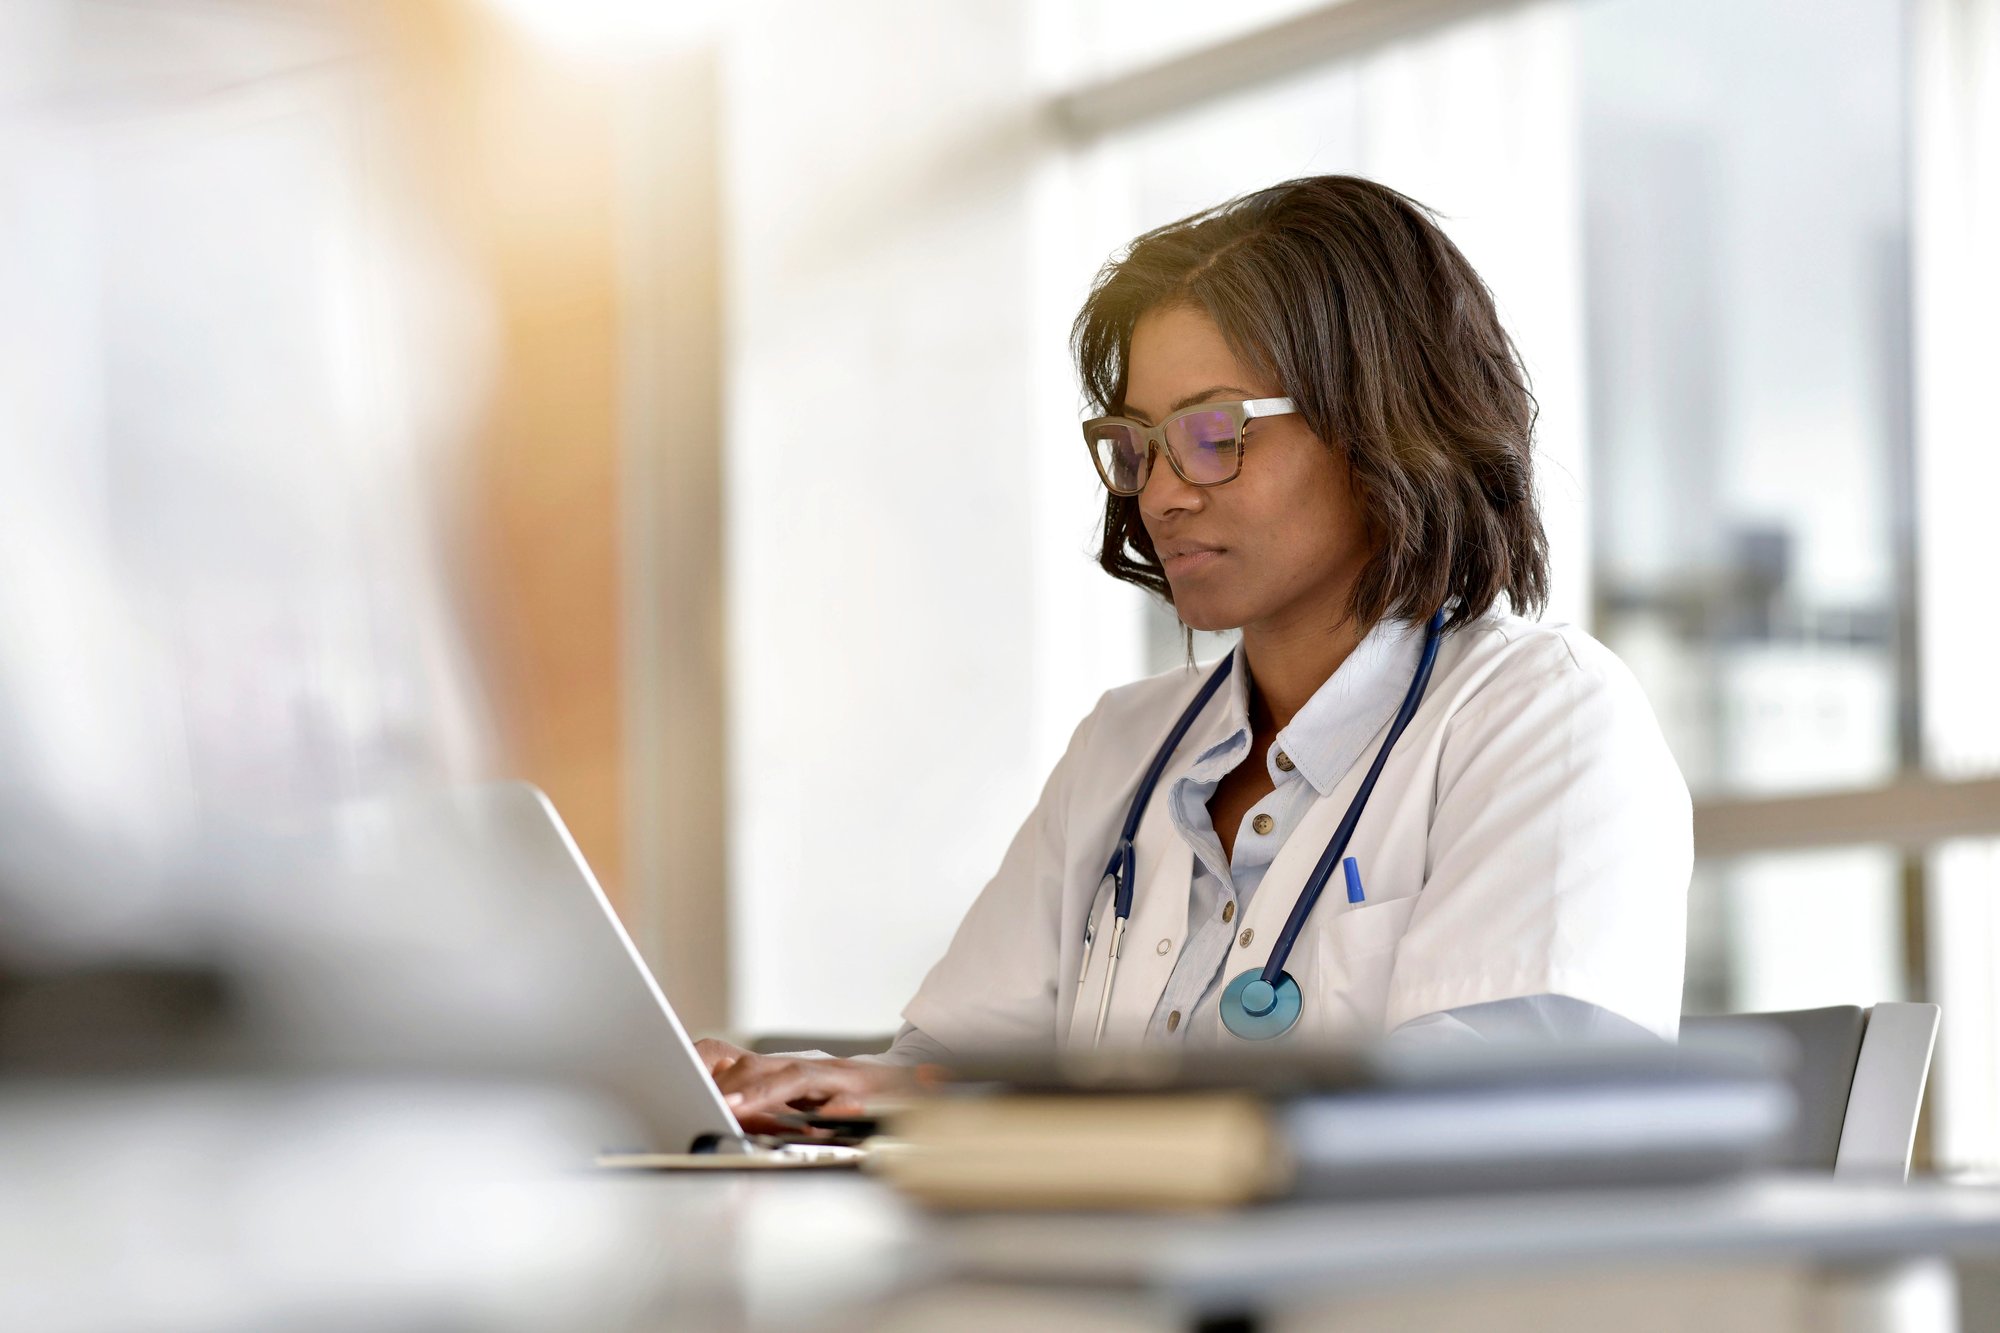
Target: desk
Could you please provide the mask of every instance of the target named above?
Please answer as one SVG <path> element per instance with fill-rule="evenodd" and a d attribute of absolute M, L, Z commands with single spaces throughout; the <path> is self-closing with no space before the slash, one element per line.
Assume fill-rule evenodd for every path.
<path fill-rule="evenodd" d="M 1144 1296 L 1146 1306 L 1185 1315 L 1185 1322 L 1263 1316 L 1274 1326 L 1308 1326 L 1346 1305 L 1341 1327 L 1408 1326 L 1417 1307 L 1435 1328 L 1454 1306 L 1479 1309 L 1478 1328 L 1512 1327 L 1496 1307 L 1521 1308 L 1520 1327 L 1547 1327 L 1548 1307 L 1532 1297 L 1574 1285 L 1593 1309 L 1606 1300 L 1650 1300 L 1619 1323 L 1625 1333 L 1650 1327 L 1765 1328 L 1937 1329 L 1953 1327 L 1950 1257 L 2000 1257 L 2000 1191 L 1933 1184 L 1856 1186 L 1821 1177 L 1781 1177 L 1675 1190 L 1615 1191 L 1270 1207 L 1234 1215 L 1108 1219 L 1085 1217 L 968 1217 L 944 1229 L 945 1266 L 966 1282 L 996 1287 L 1064 1287 Z"/>
<path fill-rule="evenodd" d="M 1951 1326 L 1952 1254 L 2000 1261 L 2000 1189 L 1968 1186 L 1863 1186 L 1822 1178 L 1770 1178 L 1702 1188 L 1282 1206 L 1207 1215 L 923 1215 L 876 1181 L 853 1173 L 665 1174 L 576 1170 L 558 1126 L 570 1099 L 480 1084 L 192 1080 L 154 1085 L 17 1082 L 0 1090 L 0 1327 L 99 1332 L 292 1327 L 309 1311 L 314 1326 L 545 1333 L 690 1330 L 1179 1329 L 1221 1327 L 1381 1329 L 1592 1330 L 1931 1330 Z M 1985 1308 L 1968 1328 L 2000 1332 L 2000 1311 Z"/>
<path fill-rule="evenodd" d="M 1953 1328 L 1951 1255 L 2000 1259 L 2000 1190 L 1919 1183 L 1910 1187 L 1846 1185 L 1828 1178 L 1774 1178 L 1717 1187 L 1275 1207 L 1204 1215 L 931 1216 L 916 1212 L 865 1178 L 843 1176 L 731 1179 L 649 1176 L 602 1181 L 661 1227 L 655 1278 L 665 1278 L 676 1327 L 781 1329 L 1076 1328 L 1535 1328 L 1701 1329 L 1930 1330 Z"/>

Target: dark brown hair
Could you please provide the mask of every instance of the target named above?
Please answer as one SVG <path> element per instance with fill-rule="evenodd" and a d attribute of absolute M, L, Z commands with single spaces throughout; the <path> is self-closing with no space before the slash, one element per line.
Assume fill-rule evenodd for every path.
<path fill-rule="evenodd" d="M 1072 348 L 1084 389 L 1100 413 L 1123 414 L 1132 330 L 1142 315 L 1160 306 L 1185 305 L 1207 313 L 1240 360 L 1280 384 L 1314 434 L 1345 457 L 1375 551 L 1357 579 L 1348 611 L 1365 628 L 1386 615 L 1419 621 L 1448 606 L 1448 629 L 1485 613 L 1503 593 L 1516 612 L 1536 615 L 1547 602 L 1549 556 L 1532 483 L 1531 440 L 1537 410 L 1523 367 L 1484 283 L 1422 205 L 1378 183 L 1351 176 L 1319 176 L 1274 185 L 1146 233 L 1101 270 L 1073 327 Z M 1173 598 L 1133 497 L 1108 495 L 1099 564 L 1114 577 Z"/>

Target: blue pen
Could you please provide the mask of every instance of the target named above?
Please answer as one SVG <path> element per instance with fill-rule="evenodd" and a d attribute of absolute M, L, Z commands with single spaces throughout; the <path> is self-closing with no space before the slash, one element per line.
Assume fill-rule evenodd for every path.
<path fill-rule="evenodd" d="M 1356 859 L 1350 856 L 1344 859 L 1343 866 L 1347 888 L 1348 901 L 1352 904 L 1364 903 L 1364 892 Z"/>

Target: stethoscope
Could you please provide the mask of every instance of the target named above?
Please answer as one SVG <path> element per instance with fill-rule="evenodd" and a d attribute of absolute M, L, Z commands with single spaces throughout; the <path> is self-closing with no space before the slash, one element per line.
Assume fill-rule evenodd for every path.
<path fill-rule="evenodd" d="M 1420 704 L 1434 665 L 1444 625 L 1443 609 L 1430 619 L 1422 655 L 1401 705 L 1376 756 L 1294 906 L 1263 968 L 1245 970 L 1228 984 L 1219 1003 L 1224 1027 L 1238 1037 L 1257 1040 L 1278 1037 L 1296 1024 L 1302 1008 L 1301 990 L 1284 967 L 1308 916 L 1342 858 L 1388 756 Z M 1131 804 L 1118 841 L 1092 901 L 1083 942 L 1083 960 L 1077 984 L 1079 1005 L 1096 938 L 1096 902 L 1110 886 L 1113 911 L 1108 958 L 1093 1031 L 1092 1046 L 1101 1042 L 1121 950 L 1122 938 L 1132 905 L 1136 872 L 1134 841 L 1141 818 L 1169 761 L 1200 713 L 1230 675 L 1236 654 L 1230 652 L 1186 707 L 1147 768 Z"/>

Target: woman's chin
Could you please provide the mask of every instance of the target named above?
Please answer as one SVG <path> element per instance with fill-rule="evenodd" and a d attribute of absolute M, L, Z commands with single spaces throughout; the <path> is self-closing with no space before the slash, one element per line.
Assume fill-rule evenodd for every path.
<path fill-rule="evenodd" d="M 1204 632 L 1222 632 L 1238 628 L 1243 622 L 1225 609 L 1204 603 L 1198 599 L 1176 599 L 1174 608 L 1181 623 L 1193 630 Z"/>

